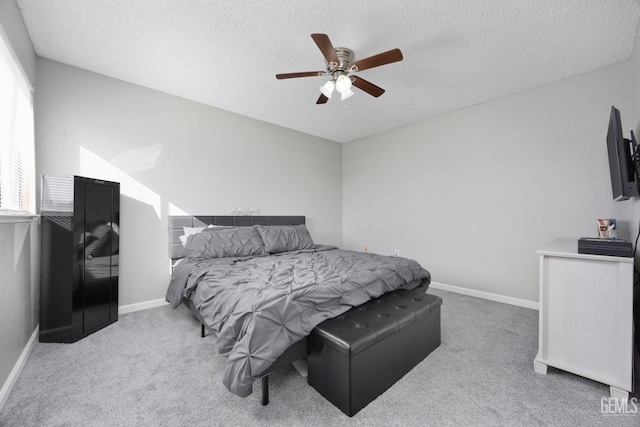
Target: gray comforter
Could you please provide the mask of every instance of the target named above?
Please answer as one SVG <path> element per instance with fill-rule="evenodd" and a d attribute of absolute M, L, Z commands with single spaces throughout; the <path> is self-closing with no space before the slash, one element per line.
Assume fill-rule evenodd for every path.
<path fill-rule="evenodd" d="M 324 246 L 314 249 L 283 253 L 278 255 L 235 258 L 218 258 L 194 263 L 184 262 L 176 267 L 167 294 L 167 300 L 175 309 L 183 298 L 189 298 L 199 311 L 207 326 L 217 333 L 217 349 L 228 359 L 223 381 L 229 391 L 244 398 L 252 393 L 252 385 L 287 348 L 308 335 L 315 326 L 371 299 L 398 288 L 430 284 L 430 274 L 415 261 L 404 258 L 342 250 L 331 247 Z"/>

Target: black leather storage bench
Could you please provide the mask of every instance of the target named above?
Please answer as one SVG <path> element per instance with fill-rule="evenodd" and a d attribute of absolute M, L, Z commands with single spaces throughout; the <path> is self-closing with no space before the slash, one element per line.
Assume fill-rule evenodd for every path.
<path fill-rule="evenodd" d="M 440 345 L 440 307 L 443 301 L 440 297 L 427 294 L 423 290 L 396 290 L 348 311 L 342 315 L 324 322 L 313 330 L 308 341 L 308 383 L 348 416 L 352 416 L 390 387 Z"/>

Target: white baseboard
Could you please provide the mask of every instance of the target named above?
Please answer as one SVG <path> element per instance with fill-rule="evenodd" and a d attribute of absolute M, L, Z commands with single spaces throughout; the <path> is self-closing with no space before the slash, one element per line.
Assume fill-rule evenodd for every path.
<path fill-rule="evenodd" d="M 500 302 L 536 310 L 539 310 L 539 303 L 532 301 L 510 297 L 492 293 L 481 291 L 466 288 L 435 282 L 431 282 L 430 287 L 462 294 L 480 298 Z"/>
<path fill-rule="evenodd" d="M 159 307 L 168 304 L 165 299 L 158 299 L 152 300 L 132 304 L 124 305 L 118 307 L 118 313 L 119 315 L 133 312 L 147 309 Z"/>
<path fill-rule="evenodd" d="M 25 347 L 4 384 L 0 390 L 0 411 L 1 413 L 17 380 L 20 375 L 29 356 L 37 340 L 39 333 L 39 326 L 36 327 Z"/>

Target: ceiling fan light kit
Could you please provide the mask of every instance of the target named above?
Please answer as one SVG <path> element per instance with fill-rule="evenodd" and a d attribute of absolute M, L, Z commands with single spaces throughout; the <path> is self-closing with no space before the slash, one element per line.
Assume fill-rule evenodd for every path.
<path fill-rule="evenodd" d="M 335 86 L 334 82 L 332 80 L 328 80 L 324 85 L 319 88 L 322 94 L 326 96 L 326 97 L 330 99 Z"/>
<path fill-rule="evenodd" d="M 319 88 L 321 94 L 315 104 L 325 104 L 331 97 L 335 88 L 341 95 L 341 102 L 354 95 L 352 85 L 366 92 L 375 97 L 381 96 L 385 90 L 353 74 L 354 73 L 371 68 L 403 60 L 402 54 L 399 49 L 395 49 L 353 62 L 354 54 L 352 50 L 342 47 L 334 48 L 331 42 L 326 34 L 315 33 L 310 35 L 326 59 L 326 72 L 318 71 L 277 74 L 276 79 L 284 79 L 302 77 L 323 76 L 328 75 L 332 78 Z"/>
<path fill-rule="evenodd" d="M 348 89 L 348 90 L 342 93 L 341 94 L 341 101 L 343 101 L 347 99 L 353 95 L 354 95 L 354 92 L 350 89 Z"/>
<path fill-rule="evenodd" d="M 350 91 L 352 83 L 350 78 L 343 74 L 342 74 L 338 76 L 336 80 L 335 85 L 336 90 L 342 94 L 346 93 L 346 92 Z"/>

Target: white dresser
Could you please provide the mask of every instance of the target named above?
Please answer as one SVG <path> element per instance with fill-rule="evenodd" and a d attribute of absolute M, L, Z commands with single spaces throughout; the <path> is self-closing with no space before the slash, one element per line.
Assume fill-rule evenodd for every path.
<path fill-rule="evenodd" d="M 582 254 L 577 252 L 577 239 L 558 239 L 549 245 L 537 251 L 540 257 L 539 334 L 539 350 L 534 362 L 534 370 L 539 373 L 546 374 L 548 365 L 609 385 L 611 397 L 626 398 L 632 389 L 633 322 L 633 258 Z"/>

